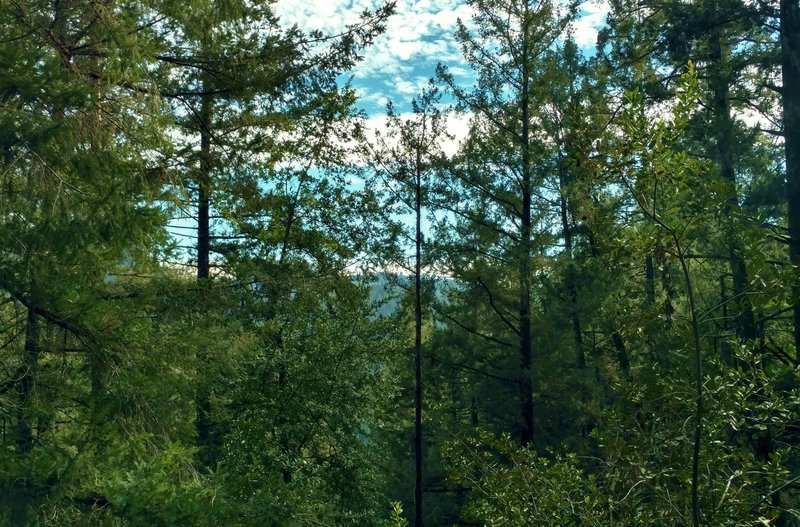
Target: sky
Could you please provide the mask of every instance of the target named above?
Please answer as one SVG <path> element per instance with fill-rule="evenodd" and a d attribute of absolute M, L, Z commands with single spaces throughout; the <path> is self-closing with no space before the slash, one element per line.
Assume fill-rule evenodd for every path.
<path fill-rule="evenodd" d="M 471 73 L 462 60 L 459 46 L 455 39 L 456 21 L 460 18 L 467 22 L 470 18 L 470 9 L 464 0 L 397 0 L 396 14 L 388 20 L 385 33 L 363 53 L 364 59 L 353 72 L 353 83 L 362 99 L 359 105 L 372 117 L 385 113 L 387 99 L 391 99 L 400 111 L 409 108 L 412 99 L 435 73 L 436 65 L 441 62 L 447 65 L 456 79 L 469 79 Z M 302 29 L 332 33 L 355 21 L 364 9 L 373 9 L 381 4 L 381 0 L 278 0 L 275 7 L 282 24 L 289 26 L 295 24 Z M 577 43 L 588 50 L 594 47 L 598 28 L 604 24 L 608 7 L 605 0 L 586 0 L 581 8 L 581 18 L 576 22 L 574 33 Z"/>

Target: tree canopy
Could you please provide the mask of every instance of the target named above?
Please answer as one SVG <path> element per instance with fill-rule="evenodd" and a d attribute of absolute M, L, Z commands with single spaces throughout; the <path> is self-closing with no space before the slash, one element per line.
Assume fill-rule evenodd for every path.
<path fill-rule="evenodd" d="M 384 119 L 363 112 L 355 79 L 361 59 L 408 5 L 378 2 L 334 30 L 308 30 L 284 23 L 275 1 L 9 0 L 0 4 L 0 214 L 0 524 L 15 526 L 375 526 L 800 525 L 800 5 L 797 0 L 612 0 L 594 49 L 581 45 L 582 1 L 468 0 L 451 37 L 461 51 L 463 69 L 440 63 L 423 89 L 408 101 L 388 101 Z"/>

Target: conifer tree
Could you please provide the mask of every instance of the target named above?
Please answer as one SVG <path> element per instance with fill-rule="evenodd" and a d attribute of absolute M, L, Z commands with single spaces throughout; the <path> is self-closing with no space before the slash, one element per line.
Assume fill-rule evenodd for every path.
<path fill-rule="evenodd" d="M 131 59 L 158 49 L 152 31 L 138 25 L 148 17 L 136 5 L 125 2 L 9 2 L 0 7 L 0 27 L 11 37 L 0 43 L 2 66 L 2 202 L 3 262 L 0 266 L 0 286 L 7 301 L 3 316 L 8 322 L 4 356 L 18 371 L 3 380 L 3 398 L 16 391 L 15 424 L 11 437 L 3 436 L 11 454 L 5 461 L 3 484 L 8 514 L 1 521 L 16 525 L 32 524 L 46 496 L 64 493 L 81 469 L 66 462 L 70 450 L 91 458 L 79 437 L 90 433 L 97 442 L 108 438 L 104 431 L 93 430 L 114 400 L 112 388 L 105 383 L 107 372 L 122 360 L 124 346 L 117 332 L 117 295 L 124 297 L 127 284 L 115 283 L 117 275 L 133 263 L 147 269 L 165 243 L 164 220 L 153 200 L 161 183 L 156 152 L 164 147 L 163 114 L 156 100 L 119 89 L 126 85 L 147 85 L 149 61 Z M 54 366 L 61 362 L 67 381 L 60 382 Z M 91 499 L 72 488 L 77 505 Z M 53 464 L 41 462 L 52 457 Z"/>
<path fill-rule="evenodd" d="M 313 171 L 337 168 L 329 154 L 333 134 L 342 130 L 342 121 L 348 117 L 353 99 L 350 88 L 339 89 L 337 76 L 354 65 L 359 51 L 379 34 L 394 5 L 387 3 L 374 12 L 364 12 L 362 18 L 339 35 L 327 37 L 320 33 L 304 34 L 297 28 L 283 28 L 270 3 L 255 6 L 245 2 L 210 2 L 170 13 L 172 29 L 180 38 L 173 38 L 169 49 L 158 57 L 165 82 L 161 92 L 171 103 L 185 143 L 179 147 L 185 186 L 196 196 L 186 205 L 196 219 L 196 253 L 197 279 L 211 296 L 211 268 L 224 265 L 227 273 L 249 280 L 253 278 L 252 260 L 253 252 L 282 265 L 301 225 L 298 218 L 306 212 L 297 209 L 310 193 L 325 192 L 327 178 L 317 177 Z M 213 363 L 220 350 L 200 349 L 198 355 L 197 433 L 202 463 L 214 468 L 219 440 L 215 435 L 211 403 L 213 388 Z M 312 127 L 320 140 L 314 143 L 309 140 Z M 287 294 L 287 287 L 276 287 L 273 294 Z M 280 277 L 268 277 L 269 281 L 280 284 Z M 291 166 L 302 162 L 300 170 Z"/>
<path fill-rule="evenodd" d="M 388 194 L 385 198 L 389 209 L 396 210 L 401 215 L 409 210 L 413 215 L 414 232 L 411 242 L 413 246 L 413 267 L 414 355 L 414 456 L 415 463 L 414 525 L 422 527 L 424 523 L 424 482 L 425 478 L 423 414 L 424 405 L 423 394 L 423 322 L 425 307 L 423 301 L 423 290 L 423 282 L 428 280 L 423 275 L 423 260 L 431 259 L 422 253 L 425 247 L 423 233 L 424 207 L 431 202 L 429 190 L 431 174 L 445 162 L 441 149 L 441 141 L 446 138 L 445 117 L 438 108 L 441 94 L 432 80 L 425 89 L 411 103 L 412 109 L 411 116 L 405 117 L 398 113 L 390 101 L 387 110 L 387 132 L 384 138 L 379 132 L 375 146 L 370 149 L 369 155 L 375 168 L 375 180 L 380 188 L 386 188 Z M 399 255 L 400 265 L 404 265 L 405 258 Z M 400 251 L 405 244 L 401 242 Z"/>
<path fill-rule="evenodd" d="M 550 48 L 563 33 L 571 13 L 560 13 L 554 2 L 513 1 L 503 5 L 493 2 L 477 0 L 468 4 L 476 11 L 472 21 L 460 22 L 457 36 L 466 60 L 476 73 L 478 81 L 475 91 L 459 87 L 446 68 L 440 68 L 439 75 L 458 102 L 459 110 L 472 113 L 471 130 L 459 161 L 444 184 L 452 199 L 444 208 L 465 228 L 481 234 L 475 254 L 481 260 L 480 252 L 499 262 L 514 262 L 515 268 L 512 279 L 516 292 L 502 291 L 502 298 L 511 293 L 518 299 L 512 304 L 500 303 L 501 293 L 495 280 L 466 270 L 464 263 L 453 272 L 466 282 L 482 284 L 497 319 L 513 333 L 517 341 L 518 374 L 514 376 L 517 387 L 517 418 L 513 428 L 521 443 L 527 445 L 534 441 L 533 377 L 534 339 L 532 328 L 533 257 L 545 248 L 537 245 L 545 233 L 536 231 L 535 227 L 542 219 L 544 199 L 539 191 L 546 177 L 550 145 L 533 127 L 546 100 L 546 79 L 541 75 L 542 65 Z M 517 314 L 513 323 L 507 313 L 512 305 Z"/>

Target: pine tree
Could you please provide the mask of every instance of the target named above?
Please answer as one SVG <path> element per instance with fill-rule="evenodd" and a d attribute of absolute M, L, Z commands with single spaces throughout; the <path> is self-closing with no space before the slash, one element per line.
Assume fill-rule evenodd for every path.
<path fill-rule="evenodd" d="M 4 398 L 14 387 L 18 400 L 3 409 L 15 408 L 13 434 L 3 437 L 12 453 L 5 461 L 4 494 L 11 496 L 7 521 L 16 526 L 32 522 L 45 497 L 65 490 L 58 478 L 71 479 L 78 470 L 66 471 L 65 451 L 84 452 L 79 437 L 101 420 L 113 390 L 105 383 L 107 371 L 120 362 L 124 346 L 113 330 L 117 313 L 114 288 L 127 289 L 114 278 L 133 262 L 146 269 L 165 242 L 164 220 L 153 200 L 160 182 L 156 159 L 148 154 L 164 146 L 162 113 L 156 101 L 120 90 L 120 86 L 147 82 L 149 62 L 131 59 L 135 50 L 155 50 L 153 35 L 148 29 L 136 30 L 144 16 L 137 7 L 122 2 L 114 6 L 92 2 L 10 2 L 0 7 L 0 26 L 13 37 L 1 43 L 3 112 L 2 201 L 3 262 L 0 273 L 7 318 L 5 358 L 19 370 L 2 381 Z M 54 366 L 61 363 L 67 382 L 60 382 Z M 49 457 L 55 460 L 55 465 L 41 462 Z M 74 489 L 76 501 L 85 498 Z M 117 17 L 116 8 L 127 14 Z"/>
<path fill-rule="evenodd" d="M 440 68 L 439 75 L 457 100 L 460 110 L 472 113 L 471 130 L 461 156 L 444 185 L 453 199 L 445 208 L 460 225 L 481 237 L 467 243 L 478 249 L 474 254 L 482 260 L 481 252 L 497 262 L 514 262 L 516 269 L 513 276 L 516 293 L 498 290 L 496 279 L 470 272 L 470 276 L 460 276 L 470 265 L 461 264 L 452 272 L 469 283 L 476 283 L 484 289 L 497 319 L 513 333 L 518 343 L 519 373 L 514 376 L 518 389 L 517 399 L 518 415 L 514 429 L 521 443 L 527 445 L 534 441 L 533 372 L 534 345 L 532 327 L 532 259 L 545 248 L 537 245 L 547 232 L 535 232 L 534 228 L 542 219 L 545 199 L 539 191 L 547 176 L 550 145 L 533 128 L 547 101 L 546 80 L 541 73 L 547 52 L 564 31 L 570 14 L 561 15 L 551 2 L 511 2 L 506 5 L 485 1 L 469 2 L 475 13 L 473 21 L 460 23 L 457 37 L 461 44 L 465 58 L 476 73 L 478 83 L 474 92 L 459 87 L 445 68 Z M 518 313 L 513 323 L 506 312 L 510 306 L 503 297 L 510 293 L 518 298 L 512 305 Z"/>
<path fill-rule="evenodd" d="M 441 141 L 446 138 L 445 117 L 438 108 L 441 95 L 432 80 L 412 103 L 411 117 L 402 117 L 390 101 L 387 110 L 387 132 L 385 137 L 379 134 L 375 146 L 371 146 L 368 155 L 375 169 L 375 178 L 378 188 L 387 188 L 386 207 L 401 215 L 409 210 L 413 214 L 414 232 L 411 242 L 413 246 L 413 265 L 414 359 L 414 456 L 415 461 L 414 526 L 424 526 L 424 482 L 425 478 L 423 420 L 423 325 L 424 311 L 423 294 L 423 259 L 431 260 L 427 255 L 423 255 L 424 243 L 423 230 L 424 208 L 430 201 L 429 182 L 432 173 L 445 162 L 441 149 Z M 404 266 L 403 257 L 399 255 L 400 262 L 392 262 L 398 258 L 386 258 L 391 264 Z"/>
<path fill-rule="evenodd" d="M 197 279 L 211 296 L 212 267 L 223 267 L 226 273 L 248 280 L 253 279 L 252 254 L 283 264 L 304 213 L 298 209 L 309 194 L 324 193 L 328 178 L 315 175 L 314 170 L 335 169 L 335 162 L 324 162 L 337 128 L 348 116 L 354 99 L 349 88 L 339 89 L 336 77 L 356 63 L 357 53 L 382 31 L 384 19 L 392 12 L 392 4 L 384 5 L 374 12 L 364 12 L 361 21 L 348 27 L 344 33 L 328 38 L 320 33 L 305 35 L 297 28 L 282 28 L 270 3 L 254 6 L 244 2 L 208 3 L 171 13 L 172 30 L 183 38 L 173 39 L 168 50 L 158 56 L 165 82 L 161 92 L 171 103 L 185 141 L 178 149 L 186 188 L 193 190 L 196 198 L 189 203 L 190 216 L 197 218 L 196 253 Z M 213 363 L 220 350 L 200 349 L 198 355 L 197 435 L 201 462 L 212 469 L 216 463 L 218 444 L 210 399 L 214 390 Z M 281 167 L 299 162 L 305 165 L 300 169 Z M 286 294 L 287 288 L 277 287 L 273 294 Z M 323 139 L 314 143 L 310 139 L 313 132 Z M 278 284 L 281 278 L 267 277 Z"/>

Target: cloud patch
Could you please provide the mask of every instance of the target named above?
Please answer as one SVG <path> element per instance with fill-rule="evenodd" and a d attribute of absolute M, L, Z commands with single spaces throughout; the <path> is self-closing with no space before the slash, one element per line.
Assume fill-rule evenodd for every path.
<path fill-rule="evenodd" d="M 384 112 L 386 99 L 392 99 L 399 108 L 405 108 L 434 73 L 437 63 L 447 64 L 453 74 L 466 80 L 473 76 L 464 61 L 455 34 L 458 19 L 467 22 L 472 19 L 472 10 L 464 0 L 397 0 L 396 13 L 386 22 L 386 31 L 368 48 L 363 51 L 363 59 L 352 71 L 354 85 L 362 96 L 361 104 L 371 114 Z M 279 0 L 275 4 L 275 11 L 284 26 L 296 25 L 304 31 L 318 30 L 328 34 L 333 34 L 358 21 L 363 10 L 373 11 L 381 5 L 383 0 Z M 608 2 L 601 0 L 588 0 L 581 5 L 578 19 L 573 24 L 574 37 L 578 45 L 589 52 L 594 47 L 599 29 L 604 26 L 609 9 Z"/>
<path fill-rule="evenodd" d="M 362 95 L 369 112 L 381 111 L 388 96 L 400 104 L 408 101 L 428 79 L 434 75 L 436 64 L 441 62 L 458 67 L 462 64 L 460 50 L 453 36 L 458 17 L 468 21 L 472 10 L 461 0 L 397 0 L 396 14 L 387 21 L 386 30 L 363 54 L 363 59 L 353 71 L 354 84 Z M 296 25 L 305 31 L 318 30 L 331 34 L 342 30 L 345 26 L 356 22 L 365 9 L 374 10 L 382 4 L 381 0 L 308 0 L 301 2 L 294 0 L 278 0 L 274 6 L 283 26 Z"/>
<path fill-rule="evenodd" d="M 598 32 L 606 23 L 606 19 L 610 9 L 608 2 L 601 0 L 590 0 L 581 6 L 579 17 L 573 24 L 575 41 L 578 46 L 582 48 L 593 48 L 596 44 Z"/>

